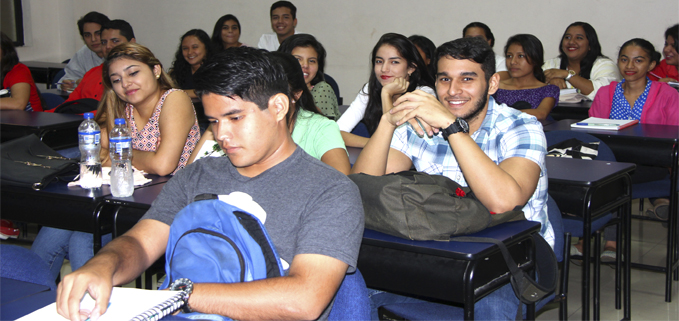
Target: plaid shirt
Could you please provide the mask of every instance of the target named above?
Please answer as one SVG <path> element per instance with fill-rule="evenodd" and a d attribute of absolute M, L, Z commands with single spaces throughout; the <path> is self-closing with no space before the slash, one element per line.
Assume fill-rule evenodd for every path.
<path fill-rule="evenodd" d="M 513 157 L 521 157 L 529 159 L 540 166 L 540 176 L 536 190 L 523 209 L 526 219 L 542 223 L 542 228 L 540 233 L 550 245 L 554 247 L 554 232 L 548 220 L 547 207 L 547 197 L 548 181 L 545 163 L 546 147 L 546 141 L 541 125 L 535 117 L 521 112 L 502 104 L 497 104 L 491 96 L 488 101 L 488 108 L 487 113 L 480 128 L 470 136 L 495 164 L 499 164 L 506 159 Z M 410 158 L 417 170 L 424 173 L 447 176 L 464 187 L 468 185 L 448 142 L 439 134 L 431 138 L 427 137 L 420 138 L 410 125 L 407 123 L 397 128 L 391 142 L 391 147 L 401 152 Z"/>

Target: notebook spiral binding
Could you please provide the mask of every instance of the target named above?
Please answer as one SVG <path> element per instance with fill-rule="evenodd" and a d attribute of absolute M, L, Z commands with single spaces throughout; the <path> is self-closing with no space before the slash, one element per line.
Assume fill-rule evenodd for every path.
<path fill-rule="evenodd" d="M 159 320 L 168 315 L 176 311 L 183 306 L 188 298 L 188 294 L 184 291 L 180 291 L 179 293 L 167 300 L 161 303 L 141 314 L 130 320 L 131 321 L 155 321 Z"/>

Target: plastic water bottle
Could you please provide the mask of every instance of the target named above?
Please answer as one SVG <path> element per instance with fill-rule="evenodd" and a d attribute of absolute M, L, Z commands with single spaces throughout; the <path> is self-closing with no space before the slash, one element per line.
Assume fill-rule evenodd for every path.
<path fill-rule="evenodd" d="M 114 197 L 127 197 L 133 195 L 134 187 L 133 171 L 131 162 L 132 156 L 132 146 L 130 133 L 124 118 L 116 118 L 114 127 L 111 131 L 109 137 L 110 144 L 111 172 L 111 192 Z"/>
<path fill-rule="evenodd" d="M 93 119 L 93 113 L 85 113 L 84 116 L 85 120 L 80 125 L 78 129 L 79 147 L 81 155 L 80 164 L 80 177 L 79 181 L 82 188 L 99 188 L 102 184 L 102 179 L 100 155 L 100 151 L 101 147 L 100 142 L 101 134 L 99 125 Z"/>

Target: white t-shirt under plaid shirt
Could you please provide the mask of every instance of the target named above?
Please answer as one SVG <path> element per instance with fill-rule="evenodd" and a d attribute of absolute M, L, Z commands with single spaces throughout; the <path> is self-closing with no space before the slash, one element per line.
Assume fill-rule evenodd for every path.
<path fill-rule="evenodd" d="M 528 220 L 540 222 L 542 226 L 540 233 L 550 245 L 554 247 L 554 233 L 547 215 L 548 181 L 545 163 L 546 147 L 546 141 L 541 123 L 534 117 L 502 104 L 498 104 L 490 96 L 486 116 L 480 128 L 475 132 L 471 136 L 488 157 L 497 164 L 511 157 L 521 157 L 529 159 L 540 166 L 540 176 L 536 190 L 522 210 Z M 447 176 L 464 187 L 468 185 L 448 142 L 439 134 L 431 138 L 427 137 L 420 138 L 408 123 L 397 127 L 391 142 L 391 148 L 398 150 L 410 158 L 417 170 L 424 173 Z"/>

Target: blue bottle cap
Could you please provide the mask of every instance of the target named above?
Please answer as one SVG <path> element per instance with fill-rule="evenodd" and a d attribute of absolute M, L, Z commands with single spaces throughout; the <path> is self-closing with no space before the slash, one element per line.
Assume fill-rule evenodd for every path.
<path fill-rule="evenodd" d="M 114 122 L 115 125 L 122 125 L 126 123 L 125 119 L 123 118 L 116 118 Z"/>
<path fill-rule="evenodd" d="M 83 114 L 85 120 L 86 119 L 93 119 L 93 115 L 94 117 L 93 113 L 89 112 Z"/>

